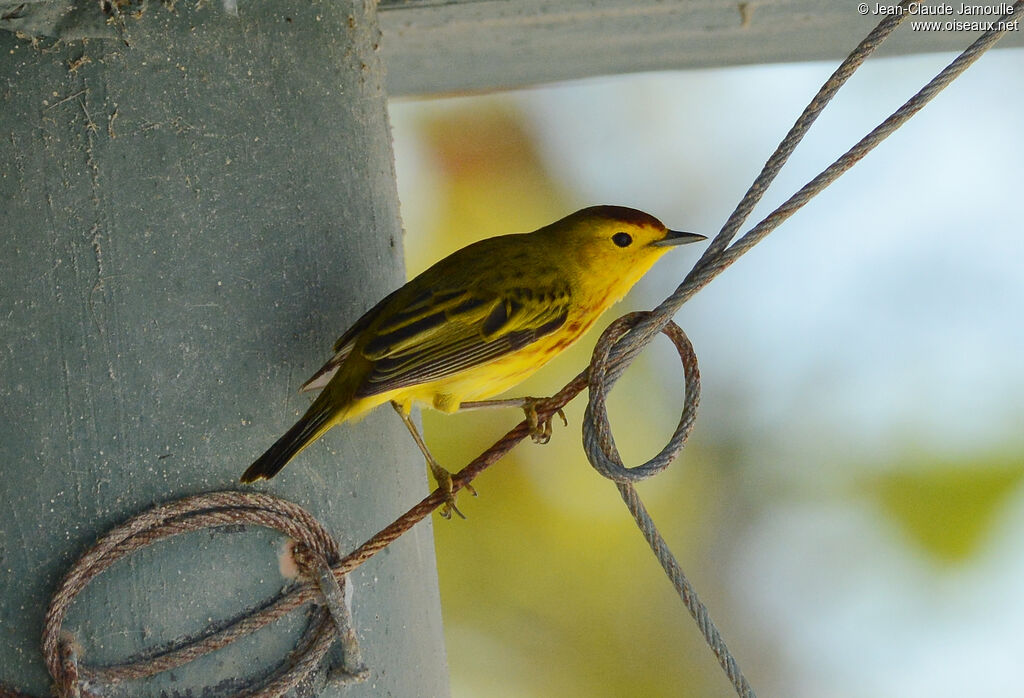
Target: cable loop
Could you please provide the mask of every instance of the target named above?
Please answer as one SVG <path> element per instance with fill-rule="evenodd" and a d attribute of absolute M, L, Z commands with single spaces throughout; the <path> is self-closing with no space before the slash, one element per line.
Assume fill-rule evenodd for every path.
<path fill-rule="evenodd" d="M 686 334 L 673 322 L 669 321 L 661 330 L 672 342 L 678 352 L 684 368 L 685 390 L 684 406 L 678 423 L 669 441 L 659 453 L 644 464 L 631 468 L 624 465 L 617 449 L 608 419 L 606 403 L 608 393 L 629 364 L 629 347 L 638 340 L 630 331 L 652 314 L 646 311 L 626 314 L 611 324 L 600 337 L 594 349 L 588 381 L 589 397 L 583 423 L 583 439 L 586 455 L 592 466 L 605 477 L 618 483 L 637 482 L 662 472 L 677 456 L 693 428 L 700 395 L 700 380 L 696 354 Z"/>

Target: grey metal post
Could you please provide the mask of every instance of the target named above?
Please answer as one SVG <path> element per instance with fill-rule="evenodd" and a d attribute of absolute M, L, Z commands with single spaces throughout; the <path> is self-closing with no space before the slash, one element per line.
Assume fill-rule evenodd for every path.
<path fill-rule="evenodd" d="M 53 29 L 67 40 L 32 42 L 0 30 L 0 507 L 0 683 L 45 696 L 49 685 L 38 650 L 43 614 L 53 587 L 70 564 L 107 528 L 159 501 L 234 486 L 244 467 L 287 428 L 309 402 L 295 388 L 328 356 L 334 337 L 402 279 L 401 234 L 374 3 L 367 0 L 225 3 L 81 3 Z M 229 617 L 282 588 L 275 533 L 221 531 L 182 537 L 145 550 L 101 575 L 79 599 L 68 620 L 89 663 L 106 663 L 200 630 L 211 620 Z M 371 678 L 364 684 L 319 695 L 434 696 L 448 693 L 429 521 L 354 573 L 354 620 Z M 386 524 L 427 492 L 422 461 L 395 414 L 383 409 L 361 423 L 337 428 L 264 488 L 308 508 L 349 549 Z M 286 654 L 304 619 L 297 616 L 192 665 L 121 690 L 123 695 L 228 695 L 236 679 L 263 671 Z"/>

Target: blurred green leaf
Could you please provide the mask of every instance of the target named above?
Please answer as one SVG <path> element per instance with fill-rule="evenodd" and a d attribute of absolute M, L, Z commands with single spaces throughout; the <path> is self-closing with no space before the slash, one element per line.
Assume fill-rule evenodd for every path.
<path fill-rule="evenodd" d="M 976 554 L 992 530 L 1005 503 L 1024 478 L 1024 464 L 993 460 L 983 462 L 941 463 L 905 469 L 882 475 L 869 483 L 869 490 L 883 511 L 925 551 L 934 558 L 945 564 L 961 564 Z"/>

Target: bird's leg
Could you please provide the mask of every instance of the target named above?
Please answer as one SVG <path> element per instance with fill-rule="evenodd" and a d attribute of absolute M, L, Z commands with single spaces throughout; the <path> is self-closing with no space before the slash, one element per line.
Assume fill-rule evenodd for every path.
<path fill-rule="evenodd" d="M 537 407 L 545 402 L 546 398 L 523 397 L 517 398 L 461 402 L 459 409 L 473 409 L 517 407 L 524 411 L 530 430 L 531 439 L 536 443 L 545 444 L 550 440 L 552 432 L 552 421 L 553 415 L 543 420 L 539 419 Z M 569 425 L 563 409 L 558 408 L 555 413 L 562 419 L 564 427 Z"/>
<path fill-rule="evenodd" d="M 444 492 L 445 504 L 440 511 L 441 516 L 446 519 L 450 519 L 453 511 L 464 520 L 465 516 L 456 506 L 451 473 L 441 465 L 430 452 L 422 436 L 410 417 L 398 403 L 391 401 L 392 405 L 403 421 L 426 460 L 428 466 L 439 488 Z M 468 483 L 465 487 L 475 497 L 477 493 Z"/>

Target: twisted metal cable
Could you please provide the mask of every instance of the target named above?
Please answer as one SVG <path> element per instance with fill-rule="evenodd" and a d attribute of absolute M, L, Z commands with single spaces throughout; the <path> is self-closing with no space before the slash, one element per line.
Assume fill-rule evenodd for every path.
<path fill-rule="evenodd" d="M 665 541 L 658 531 L 632 483 L 615 483 L 621 496 L 660 564 L 696 623 L 706 643 L 712 651 L 737 694 L 741 698 L 755 698 L 755 694 L 741 670 L 737 662 L 711 618 L 708 610 L 701 600 Z"/>
<path fill-rule="evenodd" d="M 649 316 L 650 312 L 633 312 L 622 316 L 605 330 L 594 349 L 588 380 L 590 398 L 583 421 L 583 443 L 593 445 L 598 457 L 590 462 L 603 476 L 618 483 L 637 482 L 662 472 L 681 449 L 694 426 L 699 398 L 699 374 L 696 356 L 691 344 L 685 334 L 675 323 L 670 322 L 661 330 L 673 343 L 683 362 L 686 397 L 679 421 L 669 441 L 659 454 L 643 465 L 628 469 L 623 465 L 612 435 L 605 405 L 607 394 L 628 366 L 625 362 L 618 362 L 612 366 L 610 353 L 613 345 Z"/>
<path fill-rule="evenodd" d="M 603 333 L 594 352 L 589 383 L 594 411 L 588 406 L 583 428 L 585 442 L 595 443 L 602 457 L 594 466 L 603 476 L 615 482 L 620 495 L 661 565 L 740 698 L 754 698 L 754 692 L 698 595 L 651 518 L 632 483 L 660 473 L 668 464 L 661 455 L 667 452 L 679 452 L 694 424 L 700 396 L 700 379 L 697 358 L 689 339 L 675 323 L 669 322 L 663 331 L 673 343 L 683 363 L 685 385 L 684 406 L 676 429 L 661 454 L 642 466 L 627 468 L 623 465 L 610 431 L 607 427 L 605 408 L 606 395 L 625 369 L 624 361 L 610 367 L 610 351 L 617 341 L 648 316 L 648 312 L 635 312 L 622 316 Z M 594 376 L 604 376 L 604 381 L 595 381 Z"/>

